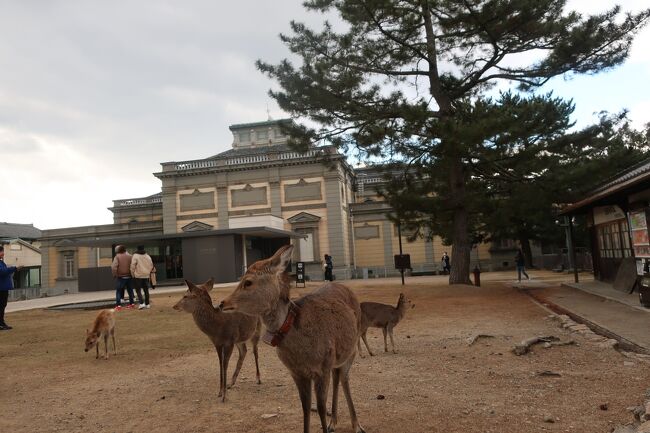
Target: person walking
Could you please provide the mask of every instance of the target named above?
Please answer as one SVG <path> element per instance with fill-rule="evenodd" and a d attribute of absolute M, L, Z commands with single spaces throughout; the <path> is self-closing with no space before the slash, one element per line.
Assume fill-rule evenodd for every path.
<path fill-rule="evenodd" d="M 331 255 L 325 254 L 324 259 L 325 259 L 324 272 L 325 273 L 324 277 L 326 281 L 333 281 L 333 263 Z"/>
<path fill-rule="evenodd" d="M 443 254 L 441 261 L 442 262 L 443 272 L 449 275 L 451 267 L 450 264 L 450 258 L 447 253 L 446 250 Z"/>
<path fill-rule="evenodd" d="M 132 257 L 130 268 L 130 271 L 133 278 L 133 282 L 137 295 L 139 303 L 139 309 L 150 309 L 149 294 L 149 289 L 148 285 L 150 276 L 155 270 L 151 257 L 146 252 L 143 245 L 139 245 Z M 144 290 L 144 299 L 142 293 Z"/>
<path fill-rule="evenodd" d="M 13 289 L 13 273 L 21 269 L 23 267 L 7 266 L 4 261 L 4 247 L 0 244 L 0 331 L 14 329 L 10 326 L 6 324 L 4 317 L 8 298 L 8 291 Z"/>
<path fill-rule="evenodd" d="M 521 278 L 522 272 L 526 279 L 530 280 L 530 276 L 526 273 L 525 268 L 525 259 L 521 249 L 519 249 L 515 257 L 515 261 L 517 270 L 518 277 L 518 281 L 521 282 Z"/>
<path fill-rule="evenodd" d="M 115 310 L 118 311 L 122 310 L 121 301 L 124 295 L 124 290 L 126 287 L 129 297 L 129 304 L 126 308 L 134 308 L 134 300 L 132 282 L 130 267 L 131 267 L 132 257 L 126 250 L 125 246 L 119 245 L 115 248 L 116 254 L 111 266 L 112 274 L 116 281 L 115 285 L 116 289 L 116 303 Z"/>

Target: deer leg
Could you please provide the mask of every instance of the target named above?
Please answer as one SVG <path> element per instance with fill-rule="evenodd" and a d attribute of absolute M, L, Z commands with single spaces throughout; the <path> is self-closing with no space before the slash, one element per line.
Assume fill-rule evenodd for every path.
<path fill-rule="evenodd" d="M 219 390 L 218 397 L 222 397 L 223 395 L 224 382 L 223 369 L 223 360 L 222 362 L 223 354 L 223 346 L 216 346 L 216 350 L 218 355 L 219 363 L 219 374 L 220 372 L 219 381 Z"/>
<path fill-rule="evenodd" d="M 360 357 L 361 358 L 365 358 L 365 357 L 362 353 L 361 342 L 361 338 L 359 335 L 357 342 L 357 350 Z"/>
<path fill-rule="evenodd" d="M 338 400 L 338 392 L 340 380 L 340 368 L 335 368 L 332 373 L 333 390 L 332 397 L 332 402 L 331 417 L 330 422 L 328 428 L 328 433 L 334 433 L 336 428 L 337 422 Z M 360 342 L 359 344 L 359 350 L 360 348 Z"/>
<path fill-rule="evenodd" d="M 99 359 L 99 341 L 97 341 L 96 346 L 96 359 Z"/>
<path fill-rule="evenodd" d="M 393 335 L 393 326 L 388 327 L 388 331 L 392 347 L 392 350 L 394 354 L 397 354 L 395 347 Z"/>
<path fill-rule="evenodd" d="M 382 329 L 384 339 L 385 351 L 386 352 L 388 352 L 387 337 L 387 329 L 388 328 L 384 327 Z"/>
<path fill-rule="evenodd" d="M 223 363 L 223 374 L 222 372 L 224 382 L 223 387 L 223 393 L 222 402 L 225 402 L 226 397 L 227 381 L 227 372 L 229 360 L 232 354 L 234 347 L 233 345 L 224 345 L 222 351 L 223 349 L 222 365 Z"/>
<path fill-rule="evenodd" d="M 257 384 L 261 384 L 260 373 L 259 369 L 258 356 L 258 340 L 254 340 L 256 341 L 253 341 L 253 352 L 255 361 L 256 371 Z"/>
<path fill-rule="evenodd" d="M 323 433 L 328 433 L 327 418 L 327 394 L 330 378 L 331 370 L 327 369 L 319 378 L 314 381 L 314 390 L 316 395 L 317 405 L 317 409 L 321 423 Z"/>
<path fill-rule="evenodd" d="M 371 350 L 367 341 L 366 332 L 368 331 L 364 331 L 361 337 L 362 337 L 364 343 L 370 355 L 370 356 L 374 356 L 374 354 Z"/>
<path fill-rule="evenodd" d="M 307 377 L 299 377 L 293 376 L 294 381 L 298 389 L 299 394 L 301 402 L 303 413 L 303 433 L 309 433 L 310 429 L 310 425 L 311 399 L 312 395 L 311 390 L 311 379 Z"/>
<path fill-rule="evenodd" d="M 114 350 L 114 355 L 117 355 L 116 345 L 114 333 L 114 329 L 112 330 L 111 331 L 111 336 L 113 344 Z"/>
<path fill-rule="evenodd" d="M 344 365 L 340 367 L 340 372 L 343 391 L 345 396 L 351 419 L 352 423 L 352 431 L 356 433 L 365 433 L 365 431 L 359 423 L 357 417 L 352 398 L 350 390 L 349 377 L 349 372 L 353 362 L 354 357 L 351 357 Z"/>
<path fill-rule="evenodd" d="M 231 383 L 228 387 L 228 389 L 232 388 L 235 384 L 244 360 L 247 353 L 247 349 L 245 341 L 244 343 L 239 343 L 236 345 L 239 353 L 238 362 L 237 360 L 236 368 L 231 379 Z"/>
<path fill-rule="evenodd" d="M 104 358 L 107 360 L 109 356 L 108 353 L 108 333 L 106 333 L 102 336 L 104 337 L 105 349 L 105 354 Z"/>

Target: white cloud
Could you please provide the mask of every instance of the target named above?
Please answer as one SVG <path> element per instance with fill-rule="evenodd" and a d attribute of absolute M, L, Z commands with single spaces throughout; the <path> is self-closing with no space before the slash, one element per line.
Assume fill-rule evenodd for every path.
<path fill-rule="evenodd" d="M 91 2 L 84 0 L 55 0 L 46 2 L 3 2 L 0 24 L 0 148 L 4 190 L 1 220 L 33 223 L 42 228 L 110 223 L 113 217 L 107 209 L 114 199 L 143 196 L 158 192 L 161 184 L 151 173 L 160 170 L 159 162 L 206 157 L 229 148 L 233 138 L 227 125 L 265 119 L 268 105 L 274 119 L 284 115 L 266 93 L 274 84 L 253 67 L 257 58 L 272 62 L 292 56 L 276 35 L 289 32 L 288 22 L 292 19 L 318 25 L 324 17 L 304 11 L 299 0 L 251 0 L 242 2 L 146 0 L 133 1 Z M 649 65 L 650 30 L 646 27 L 635 44 L 629 64 Z M 636 121 L 636 110 L 650 111 L 645 101 L 650 99 L 646 82 L 635 95 L 622 95 Z M 611 2 L 573 0 L 575 4 L 589 12 L 607 8 Z M 646 0 L 620 2 L 625 10 L 644 8 Z M 593 111 L 609 108 L 598 104 L 588 108 Z M 614 99 L 611 106 L 626 105 Z"/>

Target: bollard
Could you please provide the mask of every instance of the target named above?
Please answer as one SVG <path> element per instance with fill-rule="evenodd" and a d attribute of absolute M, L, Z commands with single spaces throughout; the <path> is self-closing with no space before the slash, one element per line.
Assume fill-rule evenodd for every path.
<path fill-rule="evenodd" d="M 474 285 L 478 287 L 480 287 L 480 270 L 477 265 L 473 270 L 474 280 Z"/>

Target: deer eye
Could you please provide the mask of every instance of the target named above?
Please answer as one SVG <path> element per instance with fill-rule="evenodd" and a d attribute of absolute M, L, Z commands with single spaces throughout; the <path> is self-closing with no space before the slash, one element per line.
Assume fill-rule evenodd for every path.
<path fill-rule="evenodd" d="M 244 283 L 243 287 L 246 288 L 250 287 L 253 284 L 251 280 L 245 280 Z"/>

